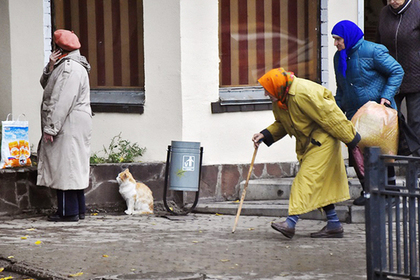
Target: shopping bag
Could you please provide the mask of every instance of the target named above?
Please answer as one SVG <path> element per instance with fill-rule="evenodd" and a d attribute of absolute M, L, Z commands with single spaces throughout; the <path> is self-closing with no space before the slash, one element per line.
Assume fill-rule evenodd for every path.
<path fill-rule="evenodd" d="M 408 125 L 405 120 L 405 119 L 404 115 L 400 112 L 398 112 L 399 135 L 398 154 L 399 155 L 407 156 L 420 149 L 420 140 L 414 132 Z"/>
<path fill-rule="evenodd" d="M 351 121 L 361 136 L 361 140 L 358 145 L 363 152 L 366 147 L 376 146 L 381 148 L 381 154 L 397 155 L 398 149 L 398 115 L 397 110 L 385 106 L 372 101 L 370 101 L 365 104 L 356 112 Z"/>
<path fill-rule="evenodd" d="M 9 120 L 10 113 L 7 117 L 6 121 L 2 121 L 1 157 L 1 161 L 0 165 L 1 169 L 15 167 L 31 166 L 29 138 L 28 133 L 28 121 L 24 121 L 19 119 L 20 115 L 17 120 Z"/>

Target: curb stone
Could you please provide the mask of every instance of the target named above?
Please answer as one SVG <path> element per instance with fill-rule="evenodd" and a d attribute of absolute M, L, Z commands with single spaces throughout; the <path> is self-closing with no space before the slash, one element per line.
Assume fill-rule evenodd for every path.
<path fill-rule="evenodd" d="M 68 278 L 62 276 L 50 271 L 34 267 L 27 264 L 23 263 L 16 262 L 12 260 L 0 257 L 0 267 L 4 268 L 4 272 L 10 272 L 24 278 L 34 278 L 34 280 L 67 280 Z M 19 279 L 21 278 L 16 278 Z"/>

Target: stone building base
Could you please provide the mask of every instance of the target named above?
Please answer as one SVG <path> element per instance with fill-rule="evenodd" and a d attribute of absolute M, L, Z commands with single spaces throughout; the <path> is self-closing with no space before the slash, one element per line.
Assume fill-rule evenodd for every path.
<path fill-rule="evenodd" d="M 156 206 L 164 200 L 164 194 L 166 163 L 132 163 L 130 164 L 103 164 L 91 166 L 89 187 L 85 191 L 87 208 L 91 211 L 100 211 L 119 212 L 126 209 L 125 202 L 119 193 L 116 178 L 118 173 L 128 168 L 136 180 L 144 183 L 150 187 L 153 193 Z M 37 172 L 35 167 L 27 167 L 27 168 L 7 169 L 0 170 L 0 216 L 11 215 L 17 215 L 27 213 L 41 213 L 53 211 L 56 206 L 56 200 L 55 191 L 49 188 L 36 185 Z M 240 183 L 246 179 L 249 169 L 249 165 L 210 165 L 202 167 L 199 193 L 199 199 L 210 199 L 216 201 L 238 200 L 240 191 Z M 294 177 L 298 168 L 296 163 L 262 163 L 254 165 L 251 179 Z M 189 203 L 193 201 L 197 192 L 190 192 L 168 191 L 166 199 L 169 201 L 180 197 L 182 203 Z"/>

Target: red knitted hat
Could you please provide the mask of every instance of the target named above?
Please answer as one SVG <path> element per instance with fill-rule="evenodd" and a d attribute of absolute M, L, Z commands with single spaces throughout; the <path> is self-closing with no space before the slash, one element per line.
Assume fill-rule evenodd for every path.
<path fill-rule="evenodd" d="M 68 51 L 72 51 L 80 48 L 82 46 L 81 45 L 77 36 L 73 31 L 66 30 L 62 29 L 59 29 L 54 32 L 54 42 L 60 47 L 64 50 Z"/>

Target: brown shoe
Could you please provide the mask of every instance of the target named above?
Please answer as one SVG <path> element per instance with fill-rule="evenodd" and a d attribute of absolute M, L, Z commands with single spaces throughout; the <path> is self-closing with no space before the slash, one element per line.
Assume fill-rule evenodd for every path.
<path fill-rule="evenodd" d="M 281 233 L 286 237 L 290 239 L 294 236 L 295 232 L 295 228 L 291 228 L 287 225 L 286 221 L 281 222 L 277 223 L 272 223 L 271 226 L 272 228 Z"/>
<path fill-rule="evenodd" d="M 341 225 L 339 228 L 338 228 L 330 230 L 329 231 L 325 225 L 320 231 L 313 233 L 310 234 L 311 238 L 343 238 L 343 233 L 344 231 Z"/>

